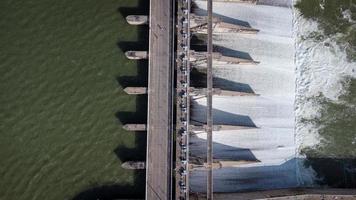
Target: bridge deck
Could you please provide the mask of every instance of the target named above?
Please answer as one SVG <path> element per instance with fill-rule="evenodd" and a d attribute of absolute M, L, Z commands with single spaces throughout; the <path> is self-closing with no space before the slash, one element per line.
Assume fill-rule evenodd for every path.
<path fill-rule="evenodd" d="M 172 155 L 172 106 L 173 79 L 172 74 L 173 69 L 172 60 L 172 1 L 168 0 L 150 0 L 150 7 L 149 56 L 149 72 L 148 95 L 148 116 L 147 139 L 146 196 L 146 200 L 171 199 Z"/>

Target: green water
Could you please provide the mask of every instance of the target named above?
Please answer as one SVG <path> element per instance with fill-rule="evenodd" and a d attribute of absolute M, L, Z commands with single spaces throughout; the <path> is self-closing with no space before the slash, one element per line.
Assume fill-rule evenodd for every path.
<path fill-rule="evenodd" d="M 305 123 L 311 123 L 319 128 L 318 133 L 321 139 L 319 144 L 303 150 L 308 159 L 305 165 L 313 167 L 319 180 L 316 182 L 334 187 L 356 188 L 356 79 L 349 77 L 344 77 L 345 92 L 337 102 L 329 100 L 322 95 L 312 100 L 319 103 L 322 108 L 319 116 Z M 356 0 L 299 0 L 295 6 L 305 18 L 316 21 L 321 32 L 317 33 L 312 33 L 307 39 L 311 39 L 317 42 L 321 42 L 327 38 L 332 38 L 339 45 L 341 49 L 344 49 L 349 61 L 356 64 Z"/>
<path fill-rule="evenodd" d="M 120 117 L 125 120 L 144 119 L 146 110 L 141 110 L 139 115 L 135 116 L 136 109 L 143 106 L 137 104 L 137 97 L 126 95 L 122 89 L 123 76 L 136 76 L 140 70 L 138 64 L 125 59 L 122 51 L 117 44 L 123 41 L 139 41 L 140 30 L 136 27 L 128 26 L 120 12 L 131 6 L 133 12 L 139 4 L 139 0 L 62 0 L 58 1 L 52 0 L 0 0 L 0 91 L 0 200 L 71 199 L 95 199 L 101 195 L 110 198 L 109 195 L 143 197 L 143 184 L 137 184 L 137 174 L 128 170 L 123 170 L 120 166 L 124 159 L 141 157 L 146 152 L 140 152 L 138 156 L 130 151 L 138 143 L 145 143 L 138 140 L 135 134 L 123 130 L 120 126 Z"/>
<path fill-rule="evenodd" d="M 322 30 L 323 34 L 315 33 L 311 34 L 314 39 L 321 41 L 329 37 L 333 37 L 337 36 L 337 42 L 341 47 L 345 49 L 349 59 L 352 61 L 356 61 L 356 23 L 355 25 L 356 17 L 356 0 L 299 0 L 296 4 L 296 8 L 300 11 L 305 18 L 313 20 L 318 22 L 319 28 Z"/>
<path fill-rule="evenodd" d="M 311 121 L 320 128 L 318 132 L 321 138 L 319 144 L 313 147 L 307 148 L 303 150 L 308 159 L 305 164 L 312 167 L 315 171 L 318 179 L 316 182 L 322 185 L 327 185 L 333 187 L 352 188 L 356 188 L 356 105 L 356 80 L 348 80 L 347 94 L 341 96 L 340 99 L 341 103 L 332 102 L 323 97 L 319 97 L 317 100 L 321 103 L 322 109 L 319 117 Z"/>

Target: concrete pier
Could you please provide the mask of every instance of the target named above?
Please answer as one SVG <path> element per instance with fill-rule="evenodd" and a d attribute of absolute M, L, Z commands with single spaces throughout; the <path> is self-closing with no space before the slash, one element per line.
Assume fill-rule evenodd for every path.
<path fill-rule="evenodd" d="M 208 17 L 191 14 L 191 0 L 151 0 L 150 16 L 128 16 L 128 23 L 134 25 L 145 25 L 149 23 L 149 49 L 142 51 L 127 51 L 125 54 L 128 59 L 134 60 L 149 59 L 149 82 L 147 86 L 124 88 L 125 92 L 132 95 L 148 95 L 148 119 L 146 124 L 133 123 L 122 126 L 126 130 L 147 133 L 147 160 L 134 160 L 123 163 L 122 168 L 136 170 L 146 170 L 146 199 L 267 199 L 353 199 L 355 196 L 345 196 L 345 193 L 336 191 L 328 192 L 316 190 L 269 190 L 274 189 L 299 187 L 296 174 L 297 160 L 293 157 L 295 152 L 293 128 L 293 94 L 294 89 L 293 76 L 293 51 L 288 23 L 292 20 L 288 6 L 279 7 L 284 0 L 278 1 L 278 8 L 261 6 L 276 3 L 268 0 L 222 0 L 240 3 L 219 6 L 217 10 L 220 16 L 228 15 L 236 21 L 245 21 L 258 29 L 243 29 L 239 26 L 220 23 L 220 31 L 211 27 L 218 22 L 212 15 L 210 3 Z M 191 35 L 200 32 L 193 28 L 195 22 L 203 34 L 208 33 L 208 51 L 195 51 L 190 48 Z M 192 68 L 206 68 L 207 87 L 190 85 Z M 212 32 L 217 33 L 217 48 L 213 52 L 212 39 Z M 196 1 L 197 5 L 205 8 L 206 2 Z M 277 16 L 270 9 L 282 14 Z M 214 141 L 211 135 L 214 130 Z M 175 163 L 172 161 L 175 153 Z M 245 35 L 258 32 L 259 34 Z M 177 106 L 174 114 L 173 107 Z M 253 57 L 262 62 L 255 61 Z"/>

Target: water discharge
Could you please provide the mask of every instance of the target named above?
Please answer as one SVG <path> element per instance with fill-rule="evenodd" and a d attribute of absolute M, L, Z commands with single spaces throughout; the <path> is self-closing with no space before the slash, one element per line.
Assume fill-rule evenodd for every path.
<path fill-rule="evenodd" d="M 356 187 L 356 145 L 355 141 L 356 135 L 356 120 L 355 109 L 356 103 L 355 99 L 356 93 L 355 87 L 356 81 L 356 50 L 356 22 L 356 1 L 338 1 L 302 0 L 296 2 L 295 23 L 296 51 L 297 81 L 296 108 L 296 125 L 298 153 L 298 157 L 306 158 L 305 162 L 300 163 L 299 171 L 301 184 L 308 184 L 308 180 L 313 180 L 314 184 L 319 184 L 337 187 Z M 312 168 L 315 172 L 313 177 L 302 176 L 304 167 Z"/>
<path fill-rule="evenodd" d="M 146 119 L 146 97 L 127 96 L 121 89 L 129 84 L 147 85 L 147 63 L 128 61 L 122 52 L 126 50 L 147 50 L 147 31 L 126 24 L 124 17 L 128 14 L 148 14 L 148 0 L 110 0 L 96 1 L 92 0 L 60 1 L 46 0 L 26 1 L 1 0 L 0 5 L 0 75 L 0 199 L 9 200 L 121 198 L 144 198 L 144 177 L 120 167 L 122 161 L 145 158 L 145 139 L 120 128 L 121 123 L 144 123 Z M 293 9 L 291 0 L 260 0 L 258 5 L 226 3 L 214 3 L 214 9 L 217 15 L 227 21 L 259 29 L 258 35 L 228 34 L 214 36 L 215 50 L 228 54 L 258 61 L 259 65 L 232 66 L 216 65 L 214 83 L 218 87 L 259 94 L 259 96 L 237 97 L 214 97 L 214 122 L 219 123 L 247 126 L 245 130 L 216 132 L 214 136 L 215 157 L 224 160 L 241 160 L 235 166 L 215 171 L 215 190 L 223 192 L 302 186 L 319 186 L 324 184 L 335 187 L 356 187 L 356 81 L 355 77 L 356 5 L 355 0 L 300 0 Z M 206 137 L 202 132 L 192 137 L 191 151 L 198 157 L 204 157 Z M 191 174 L 192 191 L 205 191 L 205 172 L 196 171 Z M 192 106 L 192 118 L 197 121 L 204 121 L 205 99 L 196 99 Z M 197 1 L 196 14 L 205 14 L 205 1 Z"/>
<path fill-rule="evenodd" d="M 252 34 L 230 33 L 215 35 L 214 40 L 215 49 L 224 54 L 231 54 L 260 62 L 258 65 L 215 65 L 214 80 L 215 87 L 222 88 L 228 88 L 233 90 L 258 94 L 257 96 L 215 97 L 213 101 L 215 124 L 231 124 L 250 127 L 246 129 L 231 131 L 219 131 L 214 133 L 214 158 L 221 160 L 244 161 L 245 163 L 230 167 L 214 170 L 214 191 L 219 192 L 234 192 L 243 190 L 294 187 L 298 185 L 296 174 L 294 118 L 295 75 L 294 54 L 293 23 L 293 14 L 290 6 L 283 6 L 257 5 L 233 3 L 214 3 L 214 10 L 215 14 L 224 20 L 258 29 L 260 31 L 256 35 Z M 205 134 L 200 133 L 191 138 L 191 155 L 204 158 Z M 204 121 L 205 99 L 197 99 L 192 106 L 192 119 L 199 121 Z M 204 192 L 204 172 L 192 172 L 191 182 L 193 191 Z M 197 14 L 204 14 L 205 1 L 195 1 L 200 9 L 195 10 Z"/>
<path fill-rule="evenodd" d="M 216 192 L 234 192 L 244 190 L 281 188 L 303 186 L 320 186 L 325 184 L 334 187 L 355 187 L 356 182 L 355 165 L 356 146 L 355 85 L 356 66 L 355 61 L 355 3 L 351 1 L 342 1 L 338 4 L 333 1 L 314 1 L 299 1 L 296 8 L 292 8 L 292 1 L 261 1 L 256 5 L 229 3 L 214 3 L 214 11 L 216 15 L 226 21 L 259 29 L 258 35 L 228 34 L 214 36 L 215 51 L 255 60 L 260 62 L 258 66 L 220 65 L 216 62 L 214 85 L 218 87 L 259 94 L 257 97 L 214 97 L 214 123 L 242 125 L 253 128 L 235 131 L 219 131 L 214 134 L 214 156 L 219 160 L 242 160 L 247 162 L 231 167 L 214 170 L 214 186 Z M 198 133 L 192 139 L 192 155 L 205 158 L 205 133 Z M 205 99 L 197 99 L 192 106 L 192 119 L 204 122 Z M 205 172 L 192 172 L 191 182 L 193 190 L 200 192 L 204 191 Z M 198 14 L 205 15 L 205 1 L 196 1 L 199 8 L 194 11 Z M 326 167 L 325 163 L 330 163 L 330 168 Z"/>

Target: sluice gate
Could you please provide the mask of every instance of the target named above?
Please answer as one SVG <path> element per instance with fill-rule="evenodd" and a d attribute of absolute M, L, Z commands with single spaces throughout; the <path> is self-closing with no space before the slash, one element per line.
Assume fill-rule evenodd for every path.
<path fill-rule="evenodd" d="M 243 65 L 255 67 L 259 62 L 249 58 L 227 55 L 222 52 L 213 51 L 212 35 L 237 33 L 250 37 L 259 33 L 258 29 L 226 22 L 220 18 L 212 16 L 212 2 L 208 0 L 208 16 L 199 16 L 191 13 L 191 0 L 177 0 L 173 1 L 161 0 L 151 0 L 150 16 L 138 15 L 130 15 L 126 18 L 128 23 L 132 25 L 149 25 L 150 31 L 150 49 L 143 51 L 126 51 L 125 56 L 131 60 L 149 59 L 149 86 L 123 88 L 127 94 L 138 95 L 148 95 L 148 120 L 146 124 L 126 124 L 122 127 L 129 131 L 136 131 L 147 132 L 147 156 L 146 161 L 128 161 L 121 166 L 127 169 L 146 170 L 146 199 L 169 199 L 173 198 L 181 200 L 195 197 L 191 192 L 190 173 L 196 171 L 203 171 L 207 172 L 206 194 L 200 193 L 199 198 L 203 196 L 209 199 L 215 198 L 213 183 L 213 170 L 228 168 L 252 164 L 261 162 L 259 160 L 231 159 L 225 159 L 213 156 L 213 142 L 212 133 L 219 131 L 244 130 L 258 129 L 260 127 L 228 124 L 213 124 L 212 96 L 224 96 L 244 98 L 254 98 L 260 96 L 252 91 L 238 91 L 213 87 L 213 66 L 217 63 L 227 65 L 235 65 L 239 67 Z M 191 103 L 198 97 L 207 98 L 207 115 L 206 122 L 198 122 L 191 119 Z M 194 155 L 190 148 L 190 140 L 198 131 L 207 133 L 206 157 Z M 191 69 L 199 66 L 205 68 L 207 77 L 207 87 L 191 87 Z M 193 34 L 202 34 L 207 35 L 208 51 L 200 51 L 191 49 L 191 38 Z M 255 5 L 257 1 L 251 0 L 240 0 L 239 3 L 247 3 Z M 176 149 L 173 153 L 173 145 Z"/>
<path fill-rule="evenodd" d="M 189 199 L 189 173 L 186 172 L 189 171 L 189 136 L 190 128 L 189 124 L 190 118 L 190 89 L 189 91 L 190 83 L 190 39 L 191 35 L 190 22 L 191 24 L 190 18 L 191 0 L 177 0 L 176 29 L 176 43 L 177 47 L 176 56 L 176 85 L 177 89 L 176 100 L 176 161 L 175 170 L 176 174 L 175 176 L 176 184 L 175 191 L 176 199 Z"/>
<path fill-rule="evenodd" d="M 195 123 L 190 123 L 190 102 L 192 96 L 204 96 L 211 99 L 211 95 L 244 96 L 257 95 L 236 91 L 223 90 L 219 88 L 212 88 L 212 61 L 230 64 L 258 64 L 258 62 L 242 58 L 227 56 L 217 52 L 212 52 L 212 25 L 214 24 L 214 32 L 219 33 L 237 32 L 250 34 L 257 33 L 258 29 L 229 24 L 216 17 L 208 16 L 197 16 L 191 13 L 191 0 L 178 0 L 174 3 L 176 7 L 176 13 L 174 22 L 159 15 L 166 15 L 170 13 L 157 9 L 172 9 L 172 5 L 163 0 L 152 0 L 150 16 L 138 15 L 130 15 L 126 17 L 128 23 L 132 25 L 150 25 L 150 49 L 146 51 L 126 51 L 125 56 L 129 59 L 134 60 L 149 59 L 149 87 L 128 87 L 123 89 L 127 94 L 136 95 L 149 95 L 148 124 L 127 124 L 122 127 L 130 131 L 147 131 L 148 138 L 147 145 L 147 161 L 131 161 L 123 163 L 122 167 L 129 169 L 146 169 L 146 199 L 164 198 L 173 198 L 171 192 L 175 185 L 175 199 L 189 199 L 190 194 L 189 183 L 189 171 L 194 170 L 218 169 L 225 166 L 229 166 L 233 163 L 241 163 L 241 161 L 218 161 L 212 163 L 212 156 L 210 155 L 210 162 L 202 162 L 195 158 L 190 163 L 189 138 L 191 133 L 201 131 L 238 130 L 252 127 L 247 127 L 222 124 L 218 125 Z M 207 65 L 210 79 L 210 88 L 198 88 L 190 87 L 190 70 L 196 65 Z M 190 45 L 190 40 L 193 33 L 207 34 L 210 42 L 207 53 L 191 50 Z M 175 151 L 175 165 L 170 162 L 172 157 L 170 144 L 173 133 L 173 125 L 175 129 Z M 176 111 L 176 121 L 172 122 L 170 111 L 173 102 L 169 103 L 169 99 L 175 97 Z M 175 69 L 176 88 L 169 89 L 169 79 L 173 77 L 167 69 Z M 166 126 L 157 130 L 159 117 L 168 119 Z M 155 102 L 162 103 L 167 102 L 164 112 L 157 107 Z M 172 51 L 172 55 L 161 55 L 163 47 L 166 53 Z M 171 91 L 163 95 L 159 93 L 164 88 Z M 154 144 L 166 144 L 165 149 L 161 149 Z M 172 183 L 172 179 L 169 174 L 175 176 L 175 184 Z M 175 31 L 170 34 L 169 27 L 174 27 Z M 163 181 L 164 187 L 159 186 L 159 180 Z M 212 197 L 212 186 L 210 186 L 210 192 Z M 156 80 L 163 80 L 159 84 Z M 166 171 L 162 175 L 161 170 Z M 175 40 L 176 45 L 172 45 Z"/>

